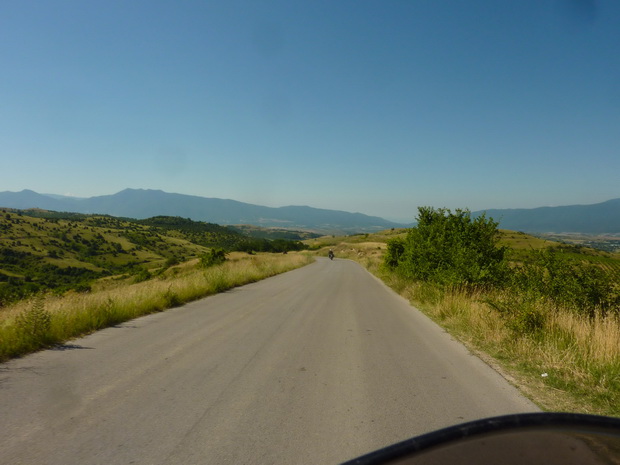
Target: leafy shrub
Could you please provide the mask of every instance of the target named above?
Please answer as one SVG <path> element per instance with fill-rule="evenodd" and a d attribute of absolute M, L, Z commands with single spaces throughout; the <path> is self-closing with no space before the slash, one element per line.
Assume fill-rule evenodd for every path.
<path fill-rule="evenodd" d="M 142 282 L 147 280 L 151 278 L 152 277 L 151 273 L 147 270 L 145 269 L 141 269 L 135 276 L 133 282 L 136 283 Z"/>
<path fill-rule="evenodd" d="M 405 241 L 393 240 L 388 244 L 388 252 L 384 263 L 389 268 L 394 269 L 402 275 L 413 279 L 451 285 L 482 285 L 503 283 L 507 276 L 508 269 L 505 258 L 505 247 L 497 247 L 498 235 L 497 223 L 483 215 L 472 220 L 469 210 L 457 210 L 453 213 L 446 209 L 435 209 L 428 207 L 419 207 L 418 226 L 410 229 Z"/>
<path fill-rule="evenodd" d="M 212 248 L 210 252 L 201 256 L 200 261 L 200 267 L 206 268 L 220 264 L 226 261 L 226 252 L 222 249 L 216 249 Z"/>
<path fill-rule="evenodd" d="M 533 260 L 515 271 L 514 278 L 514 285 L 519 292 L 548 299 L 557 305 L 572 309 L 580 313 L 593 317 L 597 310 L 605 312 L 612 310 L 617 310 L 620 305 L 620 297 L 615 289 L 613 277 L 596 266 L 577 262 L 572 262 L 562 257 L 562 253 L 552 249 L 536 252 Z"/>
<path fill-rule="evenodd" d="M 403 254 L 405 250 L 405 241 L 401 238 L 394 238 L 387 241 L 387 249 L 384 258 L 384 264 L 390 269 L 394 269 L 398 266 L 400 259 Z"/>
<path fill-rule="evenodd" d="M 74 290 L 79 293 L 87 293 L 92 291 L 92 287 L 90 285 L 82 283 L 83 284 L 79 284 L 74 287 Z"/>
<path fill-rule="evenodd" d="M 507 327 L 517 335 L 534 335 L 538 333 L 543 329 L 546 319 L 546 313 L 542 311 L 536 299 L 512 292 L 505 294 L 502 298 L 490 299 L 484 299 L 486 303 L 498 312 L 504 321 Z"/>

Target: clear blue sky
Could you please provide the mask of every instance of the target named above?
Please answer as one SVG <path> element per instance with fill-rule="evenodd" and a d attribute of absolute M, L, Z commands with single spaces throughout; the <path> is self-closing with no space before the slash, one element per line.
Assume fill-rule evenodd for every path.
<path fill-rule="evenodd" d="M 358 212 L 399 220 L 413 220 L 419 206 L 479 209 L 596 203 L 620 196 L 620 0 L 433 0 L 369 1 L 307 0 L 260 1 L 0 0 L 0 191 L 25 189 L 84 197 L 111 194 L 128 187 L 232 199 L 268 206 L 301 205 Z"/>

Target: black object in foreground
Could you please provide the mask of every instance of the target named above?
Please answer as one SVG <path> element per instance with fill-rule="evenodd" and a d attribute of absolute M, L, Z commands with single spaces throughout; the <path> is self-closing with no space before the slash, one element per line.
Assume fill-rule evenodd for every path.
<path fill-rule="evenodd" d="M 526 465 L 620 464 L 620 419 L 589 415 L 565 413 L 529 413 L 487 418 L 446 428 L 401 442 L 346 462 L 342 465 L 413 464 L 478 464 Z"/>

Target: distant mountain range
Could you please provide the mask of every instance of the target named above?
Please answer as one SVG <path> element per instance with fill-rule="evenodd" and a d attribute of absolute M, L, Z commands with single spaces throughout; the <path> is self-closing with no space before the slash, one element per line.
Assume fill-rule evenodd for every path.
<path fill-rule="evenodd" d="M 620 233 L 620 198 L 595 204 L 548 207 L 542 207 L 530 209 L 494 209 L 486 210 L 487 217 L 491 217 L 500 222 L 500 228 L 535 233 L 585 233 L 590 234 L 613 233 Z M 475 216 L 482 213 L 482 211 L 471 214 Z"/>
<path fill-rule="evenodd" d="M 126 189 L 115 194 L 88 198 L 79 198 L 48 194 L 40 194 L 30 190 L 18 192 L 0 192 L 0 207 L 23 209 L 36 208 L 67 212 L 108 214 L 113 216 L 142 219 L 160 215 L 176 216 L 223 225 L 246 224 L 269 227 L 310 230 L 325 234 L 369 232 L 407 226 L 383 219 L 358 213 L 314 208 L 306 206 L 267 207 L 230 200 L 168 193 L 158 190 Z M 595 234 L 608 233 L 620 233 L 620 198 L 592 205 L 579 205 L 525 209 L 496 209 L 474 212 L 473 217 L 484 213 L 500 222 L 500 228 L 526 232 L 552 232 L 557 233 L 570 232 Z"/>
<path fill-rule="evenodd" d="M 160 215 L 181 217 L 223 225 L 247 224 L 268 227 L 310 230 L 326 234 L 372 232 L 397 227 L 406 226 L 380 218 L 357 213 L 314 208 L 306 206 L 289 206 L 276 208 L 254 205 L 237 201 L 169 193 L 158 190 L 126 189 L 113 195 L 98 196 L 89 198 L 66 197 L 52 194 L 40 194 L 30 190 L 24 190 L 20 192 L 0 192 L 0 207 L 22 209 L 37 208 L 65 212 L 108 214 L 113 216 L 140 219 L 148 218 Z"/>

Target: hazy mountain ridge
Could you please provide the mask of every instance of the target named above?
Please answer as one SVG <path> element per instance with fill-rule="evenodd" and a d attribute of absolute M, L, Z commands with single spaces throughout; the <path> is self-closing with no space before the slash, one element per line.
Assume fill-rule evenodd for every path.
<path fill-rule="evenodd" d="M 550 207 L 542 207 L 530 209 L 491 209 L 483 211 L 473 212 L 474 217 L 486 212 L 487 217 L 491 217 L 500 223 L 500 228 L 528 232 L 547 233 L 551 232 L 558 233 L 566 232 L 595 234 L 608 233 L 620 233 L 620 198 L 595 204 L 587 205 L 577 205 Z"/>
<path fill-rule="evenodd" d="M 326 233 L 339 232 L 370 232 L 404 225 L 391 222 L 382 218 L 369 216 L 364 214 L 314 208 L 306 206 L 266 207 L 227 199 L 211 198 L 164 192 L 159 190 L 126 189 L 115 194 L 81 199 L 69 197 L 51 196 L 28 190 L 17 192 L 0 192 L 0 207 L 25 209 L 34 208 L 92 214 L 105 214 L 120 217 L 143 219 L 161 215 L 186 217 L 196 221 L 205 221 L 222 225 L 249 224 L 267 227 L 314 230 Z"/>
<path fill-rule="evenodd" d="M 211 198 L 164 192 L 160 190 L 126 189 L 115 194 L 88 198 L 65 197 L 51 194 L 39 194 L 28 189 L 18 192 L 0 192 L 0 206 L 19 209 L 40 208 L 48 210 L 106 214 L 121 217 L 143 219 L 161 215 L 168 216 L 179 216 L 223 225 L 246 224 L 268 227 L 311 230 L 328 234 L 337 233 L 372 232 L 406 225 L 359 213 L 322 209 L 305 206 L 266 207 L 227 199 Z M 553 232 L 557 233 L 570 232 L 591 234 L 620 233 L 620 198 L 596 204 L 533 208 L 529 209 L 491 209 L 472 212 L 473 217 L 483 213 L 499 222 L 501 228 L 519 231 L 541 233 Z"/>

